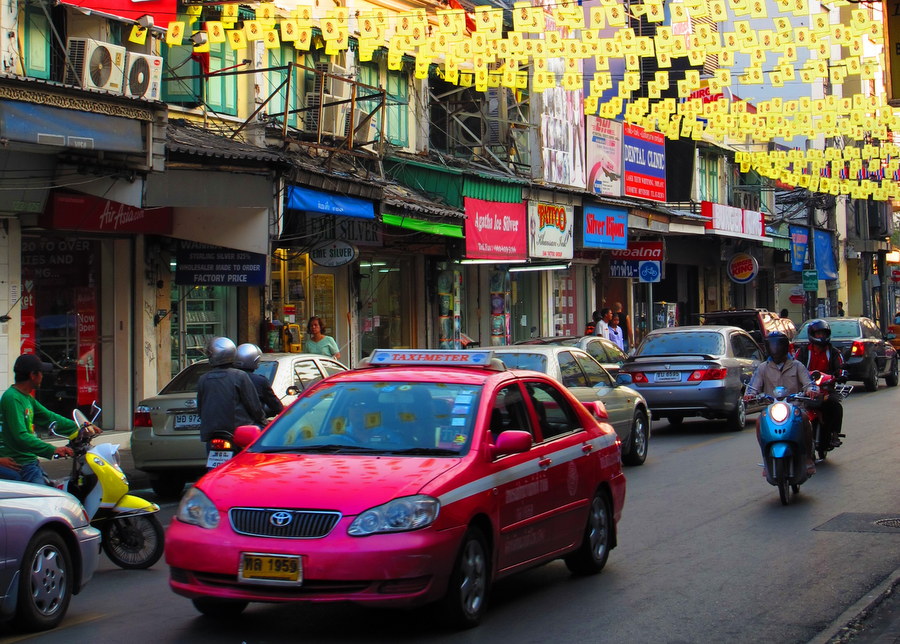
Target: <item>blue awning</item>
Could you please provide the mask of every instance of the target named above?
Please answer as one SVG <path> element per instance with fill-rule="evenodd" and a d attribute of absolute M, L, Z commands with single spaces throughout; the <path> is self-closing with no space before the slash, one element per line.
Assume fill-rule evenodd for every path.
<path fill-rule="evenodd" d="M 287 194 L 287 208 L 290 209 L 368 219 L 375 219 L 374 207 L 373 202 L 361 199 L 322 192 L 297 186 L 289 186 Z"/>

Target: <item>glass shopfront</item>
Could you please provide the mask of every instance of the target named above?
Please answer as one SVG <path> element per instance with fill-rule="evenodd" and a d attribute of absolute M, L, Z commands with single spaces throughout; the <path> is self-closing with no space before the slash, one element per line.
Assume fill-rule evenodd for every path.
<path fill-rule="evenodd" d="M 511 327 L 512 343 L 541 336 L 541 272 L 517 272 L 511 274 L 511 282 L 510 293 L 512 314 Z"/>
<path fill-rule="evenodd" d="M 187 366 L 205 358 L 205 347 L 210 338 L 230 335 L 227 321 L 235 317 L 228 312 L 234 311 L 235 301 L 235 288 L 220 286 L 178 286 L 173 283 L 170 309 L 172 317 L 171 333 L 172 361 L 171 371 L 173 376 Z"/>
<path fill-rule="evenodd" d="M 412 312 L 412 278 L 413 262 L 411 258 L 401 257 L 375 257 L 361 258 L 359 266 L 359 300 L 361 307 L 359 311 L 360 355 L 367 356 L 376 348 L 411 348 L 414 335 L 414 316 Z"/>
<path fill-rule="evenodd" d="M 22 353 L 35 353 L 40 359 L 53 365 L 53 371 L 45 375 L 41 388 L 36 393 L 37 400 L 49 409 L 67 417 L 75 407 L 86 409 L 99 398 L 100 370 L 100 312 L 99 297 L 101 241 L 50 236 L 38 237 L 24 236 L 22 244 L 22 268 L 21 329 Z"/>

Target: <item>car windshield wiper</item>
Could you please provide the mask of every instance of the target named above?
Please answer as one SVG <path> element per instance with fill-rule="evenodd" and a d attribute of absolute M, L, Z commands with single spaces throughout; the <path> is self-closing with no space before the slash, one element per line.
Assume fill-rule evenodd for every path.
<path fill-rule="evenodd" d="M 442 448 L 407 448 L 409 449 L 390 450 L 392 454 L 413 455 L 438 456 L 460 456 L 459 452 L 455 450 Z"/>
<path fill-rule="evenodd" d="M 259 453 L 286 453 L 290 452 L 305 453 L 331 453 L 336 454 L 350 452 L 366 452 L 381 451 L 368 447 L 363 446 L 345 445 L 329 444 L 327 445 L 301 446 L 290 446 L 266 448 L 252 451 Z"/>

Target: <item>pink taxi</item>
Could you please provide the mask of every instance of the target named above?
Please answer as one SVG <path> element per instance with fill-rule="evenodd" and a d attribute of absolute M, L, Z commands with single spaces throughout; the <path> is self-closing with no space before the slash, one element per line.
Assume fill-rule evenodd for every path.
<path fill-rule="evenodd" d="M 476 626 L 485 612 L 492 581 L 561 557 L 575 574 L 599 573 L 616 543 L 616 528 L 626 493 L 619 446 L 612 426 L 595 418 L 606 416 L 601 402 L 581 404 L 556 381 L 538 372 L 508 370 L 487 351 L 376 350 L 358 369 L 334 375 L 310 389 L 264 431 L 240 427 L 234 440 L 247 447 L 236 458 L 202 478 L 183 498 L 165 539 L 171 589 L 191 599 L 201 613 L 212 616 L 235 615 L 250 602 L 302 602 L 349 601 L 378 606 L 409 606 L 441 601 L 441 614 L 458 627 Z"/>

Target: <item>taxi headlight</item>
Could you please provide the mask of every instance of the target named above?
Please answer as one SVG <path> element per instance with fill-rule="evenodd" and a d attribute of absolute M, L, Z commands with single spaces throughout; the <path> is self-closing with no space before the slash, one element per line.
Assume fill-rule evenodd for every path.
<path fill-rule="evenodd" d="M 185 494 L 180 503 L 175 517 L 182 522 L 213 530 L 218 526 L 220 518 L 218 509 L 206 495 L 196 487 L 192 487 Z"/>
<path fill-rule="evenodd" d="M 778 402 L 772 405 L 769 411 L 770 418 L 775 422 L 778 423 L 784 422 L 788 417 L 790 413 L 790 409 L 787 404 Z"/>
<path fill-rule="evenodd" d="M 348 534 L 352 536 L 366 536 L 374 534 L 415 530 L 431 525 L 436 519 L 439 513 L 440 503 L 437 499 L 424 495 L 417 495 L 395 499 L 385 504 L 368 509 L 357 516 L 348 529 Z"/>

